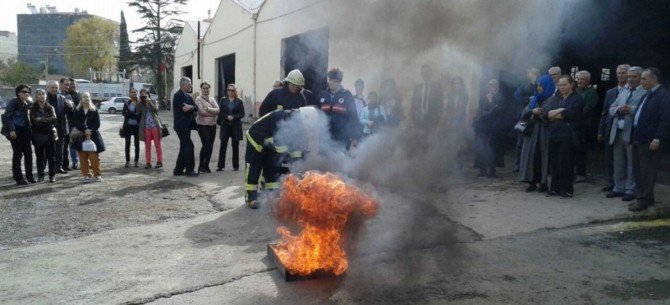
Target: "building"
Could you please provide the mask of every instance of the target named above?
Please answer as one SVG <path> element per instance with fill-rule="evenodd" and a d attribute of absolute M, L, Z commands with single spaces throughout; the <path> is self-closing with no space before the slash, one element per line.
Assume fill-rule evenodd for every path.
<path fill-rule="evenodd" d="M 534 40 L 526 46 L 529 51 L 518 50 L 519 39 L 509 39 L 517 30 L 525 35 L 535 35 L 540 28 L 546 36 L 554 30 L 557 18 L 536 13 L 547 8 L 535 3 L 518 6 L 513 3 L 482 1 L 449 2 L 439 1 L 412 2 L 375 0 L 371 1 L 298 0 L 289 5 L 277 0 L 222 0 L 200 43 L 200 66 L 188 60 L 198 47 L 192 31 L 186 30 L 177 48 L 174 81 L 197 67 L 201 74 L 193 73 L 194 92 L 202 80 L 211 83 L 217 98 L 223 94 L 227 83 L 236 83 L 249 113 L 254 113 L 254 106 L 261 102 L 271 89 L 274 81 L 283 79 L 291 69 L 300 69 L 306 77 L 306 88 L 318 93 L 325 88 L 327 69 L 337 66 L 344 71 L 343 87 L 353 91 L 354 80 L 361 78 L 366 82 L 366 91 L 379 91 L 382 80 L 392 78 L 397 82 L 403 107 L 409 108 L 413 87 L 421 82 L 420 67 L 424 64 L 432 65 L 436 79 L 447 88 L 455 76 L 463 78 L 469 95 L 468 114 L 470 119 L 478 106 L 479 91 L 490 78 L 499 77 L 500 71 L 514 67 L 521 76 L 527 68 L 539 61 L 532 58 Z M 529 28 L 528 23 L 543 25 Z"/>
<path fill-rule="evenodd" d="M 5 61 L 12 59 L 17 59 L 18 55 L 18 51 L 17 38 L 16 33 L 7 31 L 0 31 L 0 60 Z"/>
<path fill-rule="evenodd" d="M 85 11 L 74 10 L 76 12 L 58 12 L 55 7 L 49 6 L 42 8 L 38 11 L 35 7 L 29 4 L 30 14 L 17 14 L 18 50 L 18 55 L 19 61 L 32 65 L 36 69 L 43 72 L 45 67 L 45 62 L 48 62 L 48 73 L 69 75 L 63 54 L 64 48 L 63 44 L 67 36 L 67 28 L 71 25 L 82 19 L 92 17 Z"/>

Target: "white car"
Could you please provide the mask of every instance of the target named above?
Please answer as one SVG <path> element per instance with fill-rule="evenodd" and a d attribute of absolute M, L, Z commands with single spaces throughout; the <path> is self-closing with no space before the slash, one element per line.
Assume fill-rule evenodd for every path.
<path fill-rule="evenodd" d="M 131 99 L 128 97 L 113 97 L 108 100 L 101 103 L 99 109 L 99 111 L 103 112 L 107 112 L 111 114 L 120 113 L 122 112 L 125 103 L 129 101 Z"/>

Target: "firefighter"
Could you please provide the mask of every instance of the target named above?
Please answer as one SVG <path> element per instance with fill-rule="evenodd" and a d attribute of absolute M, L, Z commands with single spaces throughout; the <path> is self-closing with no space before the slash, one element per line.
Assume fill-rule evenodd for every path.
<path fill-rule="evenodd" d="M 337 68 L 332 68 L 327 75 L 328 88 L 320 93 L 318 101 L 319 107 L 330 119 L 330 132 L 333 139 L 346 145 L 347 149 L 354 145 L 360 136 L 360 128 L 358 114 L 353 96 L 350 91 L 342 87 L 343 72 Z"/>
<path fill-rule="evenodd" d="M 281 87 L 272 90 L 265 98 L 259 108 L 259 117 L 263 117 L 268 113 L 278 109 L 295 109 L 313 104 L 313 95 L 311 91 L 303 88 L 305 84 L 305 80 L 300 70 L 296 69 L 290 71 L 286 78 L 285 78 Z"/>
<path fill-rule="evenodd" d="M 280 174 L 282 160 L 302 158 L 311 138 L 315 138 L 315 133 L 308 128 L 296 129 L 295 132 L 302 134 L 293 138 L 301 140 L 288 143 L 277 143 L 275 138 L 280 122 L 288 120 L 299 114 L 301 127 L 314 126 L 312 122 L 318 120 L 318 110 L 310 105 L 297 109 L 279 109 L 266 114 L 254 123 L 246 133 L 247 145 L 245 156 L 245 202 L 251 208 L 255 210 L 258 206 L 258 182 L 262 172 L 265 183 L 265 190 L 276 190 L 279 186 L 277 180 Z M 296 144 L 302 141 L 306 144 Z"/>

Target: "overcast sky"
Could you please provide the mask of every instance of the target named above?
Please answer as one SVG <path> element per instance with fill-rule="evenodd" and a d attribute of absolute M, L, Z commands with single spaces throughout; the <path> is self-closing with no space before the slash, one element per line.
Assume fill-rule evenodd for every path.
<path fill-rule="evenodd" d="M 8 31 L 17 32 L 17 27 L 16 14 L 29 14 L 30 10 L 27 7 L 27 3 L 32 3 L 38 9 L 47 5 L 55 6 L 59 12 L 72 12 L 77 8 L 88 11 L 89 14 L 97 15 L 115 21 L 120 22 L 120 11 L 123 9 L 128 26 L 128 30 L 132 40 L 133 35 L 131 31 L 140 27 L 143 23 L 135 11 L 129 7 L 126 0 L 85 0 L 81 1 L 63 0 L 41 0 L 19 1 L 3 0 L 0 12 L 0 31 Z M 212 16 L 214 15 L 220 1 L 216 0 L 189 0 L 188 5 L 182 6 L 182 10 L 186 13 L 177 18 L 185 20 L 202 20 L 207 18 L 207 11 L 211 9 Z"/>

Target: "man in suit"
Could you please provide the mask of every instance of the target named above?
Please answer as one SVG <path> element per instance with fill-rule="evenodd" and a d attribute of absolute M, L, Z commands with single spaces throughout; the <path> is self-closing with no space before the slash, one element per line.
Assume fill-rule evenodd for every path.
<path fill-rule="evenodd" d="M 579 136 L 579 143 L 575 146 L 574 151 L 575 156 L 574 161 L 576 176 L 575 183 L 585 182 L 586 177 L 587 158 L 588 150 L 588 139 L 591 128 L 591 122 L 595 108 L 598 104 L 599 98 L 595 88 L 590 84 L 591 78 L 590 72 L 583 70 L 578 73 L 576 78 L 578 87 L 576 91 L 582 98 L 584 102 L 584 107 L 582 113 L 582 117 L 577 124 L 576 129 Z"/>
<path fill-rule="evenodd" d="M 610 198 L 623 196 L 623 201 L 630 201 L 635 199 L 635 191 L 636 187 L 635 178 L 633 170 L 633 163 L 631 139 L 631 134 L 633 119 L 633 115 L 636 111 L 640 101 L 647 92 L 640 85 L 641 74 L 643 70 L 639 67 L 631 67 L 628 72 L 628 82 L 608 111 L 610 119 L 610 127 L 608 135 L 609 141 L 605 144 L 612 148 L 614 179 L 615 184 L 613 190 L 608 193 L 606 197 Z"/>
<path fill-rule="evenodd" d="M 434 129 L 433 127 L 439 123 L 443 110 L 444 102 L 443 89 L 439 83 L 432 81 L 433 73 L 432 69 L 429 65 L 424 64 L 421 69 L 421 74 L 423 82 L 415 86 L 412 100 L 411 111 L 414 124 L 420 129 L 418 130 L 427 132 Z"/>
<path fill-rule="evenodd" d="M 67 168 L 67 143 L 69 143 L 69 135 L 70 131 L 69 127 L 68 118 L 73 111 L 73 106 L 72 102 L 66 99 L 63 95 L 59 94 L 59 83 L 54 80 L 50 80 L 47 84 L 47 102 L 53 106 L 55 110 L 57 119 L 55 125 L 58 138 L 55 142 L 55 162 L 56 168 L 55 172 L 60 174 L 67 173 L 66 166 Z"/>
<path fill-rule="evenodd" d="M 633 160 L 637 189 L 637 201 L 628 207 L 630 211 L 640 211 L 645 210 L 650 206 L 654 205 L 654 188 L 659 164 L 661 143 L 667 143 L 669 131 L 668 108 L 670 101 L 670 92 L 659 85 L 660 71 L 656 68 L 646 68 L 641 75 L 641 87 L 648 91 L 641 101 L 633 118 Z"/>
<path fill-rule="evenodd" d="M 606 91 L 605 99 L 600 118 L 597 139 L 599 143 L 604 143 L 605 160 L 608 183 L 601 191 L 608 192 L 613 191 L 614 185 L 614 166 L 612 146 L 609 142 L 610 136 L 609 138 L 612 122 L 612 117 L 610 114 L 610 108 L 621 92 L 628 89 L 627 81 L 628 79 L 628 70 L 630 66 L 626 64 L 621 64 L 616 68 L 617 86 L 614 87 Z"/>
<path fill-rule="evenodd" d="M 187 77 L 182 77 L 179 83 L 180 89 L 173 95 L 173 101 L 174 129 L 179 139 L 180 145 L 177 159 L 173 174 L 176 176 L 186 175 L 188 177 L 194 177 L 199 175 L 194 170 L 195 164 L 194 145 L 191 139 L 191 131 L 194 125 L 195 115 L 199 109 L 190 95 L 191 87 L 191 80 Z"/>

